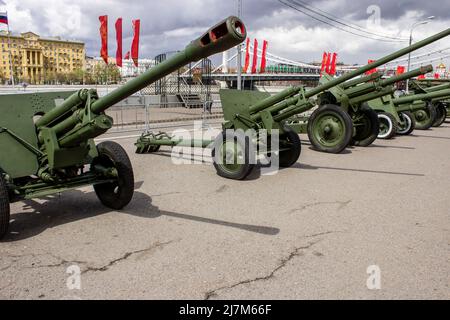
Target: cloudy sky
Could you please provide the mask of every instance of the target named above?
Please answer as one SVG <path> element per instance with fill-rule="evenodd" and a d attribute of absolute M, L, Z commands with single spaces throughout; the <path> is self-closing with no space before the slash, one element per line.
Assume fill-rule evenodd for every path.
<path fill-rule="evenodd" d="M 113 0 L 4 0 L 0 2 L 1 8 L 8 11 L 10 26 L 13 32 L 32 31 L 42 36 L 58 36 L 86 41 L 88 55 L 98 56 L 100 46 L 98 15 L 109 15 L 110 41 L 110 55 L 115 55 L 114 22 L 119 16 L 124 18 L 124 46 L 129 47 L 132 34 L 131 19 L 141 18 L 141 56 L 151 58 L 160 53 L 181 49 L 192 39 L 220 20 L 237 12 L 237 0 L 129 0 L 125 1 Z M 302 13 L 275 0 L 243 0 L 243 19 L 247 25 L 249 37 L 268 40 L 270 53 L 294 60 L 307 62 L 320 60 L 323 51 L 338 51 L 341 61 L 348 63 L 365 63 L 369 59 L 374 59 L 408 44 L 400 41 L 383 41 L 370 39 L 370 34 L 366 33 L 366 37 L 355 36 L 313 19 Z M 414 32 L 415 41 L 449 27 L 450 27 L 450 0 L 324 0 L 301 0 L 306 3 L 351 23 L 370 30 L 373 34 L 382 34 L 392 38 L 408 38 L 410 27 L 414 22 L 429 16 L 436 16 L 432 23 L 418 27 Z M 450 47 L 450 40 L 444 40 L 429 48 L 420 52 Z"/>

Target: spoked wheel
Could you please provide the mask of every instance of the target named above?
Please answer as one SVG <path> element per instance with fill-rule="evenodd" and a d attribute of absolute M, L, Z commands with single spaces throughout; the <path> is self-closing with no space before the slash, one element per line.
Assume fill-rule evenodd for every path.
<path fill-rule="evenodd" d="M 341 108 L 335 105 L 329 104 L 321 107 L 314 112 L 309 119 L 308 124 L 308 135 L 313 148 L 319 151 L 329 153 L 341 153 L 349 144 L 353 134 L 353 124 L 351 119 L 347 112 L 346 112 Z"/>
<path fill-rule="evenodd" d="M 95 158 L 91 166 L 99 165 L 107 169 L 113 169 L 117 171 L 117 179 L 115 182 L 98 184 L 94 185 L 94 189 L 101 202 L 107 207 L 117 210 L 121 209 L 128 205 L 132 198 L 134 193 L 134 175 L 131 163 L 126 152 L 118 143 L 107 141 L 97 145 L 99 156 Z"/>
<path fill-rule="evenodd" d="M 10 207 L 8 191 L 6 185 L 2 176 L 0 174 L 0 239 L 2 239 L 7 233 L 9 227 L 10 219 Z"/>
<path fill-rule="evenodd" d="M 284 168 L 288 168 L 294 165 L 298 160 L 301 154 L 301 141 L 298 134 L 292 129 L 286 126 L 284 128 L 284 134 L 280 136 L 280 148 L 289 148 L 286 150 L 280 151 L 279 156 L 279 163 L 280 167 Z"/>
<path fill-rule="evenodd" d="M 398 114 L 401 120 L 402 120 L 402 124 L 400 124 L 397 130 L 397 134 L 400 135 L 409 135 L 415 130 L 416 124 L 415 118 L 411 112 L 402 112 Z"/>
<path fill-rule="evenodd" d="M 355 130 L 355 134 L 352 140 L 352 145 L 363 147 L 367 147 L 371 145 L 377 138 L 379 131 L 379 121 L 377 113 L 375 111 L 365 104 L 361 106 L 360 112 L 354 117 L 353 123 Z"/>
<path fill-rule="evenodd" d="M 212 152 L 213 163 L 218 175 L 228 179 L 239 180 L 243 180 L 250 174 L 254 167 L 254 160 L 251 164 L 251 150 L 250 146 L 251 142 L 249 137 L 239 131 L 229 132 L 227 131 L 222 133 L 216 140 L 213 147 Z"/>
<path fill-rule="evenodd" d="M 423 109 L 414 112 L 414 116 L 416 121 L 416 129 L 421 130 L 427 130 L 431 128 L 435 120 L 436 116 L 436 111 L 435 107 L 431 104 L 427 104 L 427 106 Z"/>
<path fill-rule="evenodd" d="M 397 123 L 395 117 L 393 116 L 389 113 L 379 113 L 378 116 L 380 122 L 380 126 L 378 138 L 381 139 L 387 139 L 385 140 L 391 139 L 396 135 L 397 131 Z"/>
<path fill-rule="evenodd" d="M 447 110 L 445 106 L 441 103 L 439 103 L 436 107 L 436 118 L 434 124 L 433 122 L 433 127 L 439 127 L 445 122 L 447 115 Z"/>

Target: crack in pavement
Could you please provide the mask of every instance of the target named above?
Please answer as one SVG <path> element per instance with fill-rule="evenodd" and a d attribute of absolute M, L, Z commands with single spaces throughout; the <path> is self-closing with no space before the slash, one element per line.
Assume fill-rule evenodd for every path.
<path fill-rule="evenodd" d="M 85 266 L 86 269 L 81 273 L 84 274 L 90 272 L 100 272 L 107 271 L 111 267 L 122 261 L 123 261 L 134 255 L 151 251 L 155 249 L 163 247 L 175 242 L 180 241 L 180 239 L 161 243 L 159 242 L 147 248 L 139 250 L 128 252 L 122 256 L 116 259 L 112 260 L 105 265 L 101 267 L 90 267 L 86 261 L 68 260 L 50 253 L 35 254 L 13 255 L 8 255 L 8 257 L 13 258 L 17 258 L 30 257 L 35 258 L 45 256 L 49 256 L 53 258 L 59 262 L 53 264 L 39 265 L 33 265 L 21 268 L 17 270 L 28 269 L 53 268 L 60 267 L 71 264 L 75 264 Z M 1 270 L 3 271 L 12 267 L 12 263 L 11 265 Z"/>
<path fill-rule="evenodd" d="M 113 266 L 129 258 L 134 255 L 148 252 L 158 248 L 161 248 L 175 242 L 181 240 L 173 240 L 167 242 L 161 243 L 157 243 L 153 245 L 148 248 L 129 252 L 126 253 L 122 256 L 116 259 L 112 260 L 108 263 L 105 265 L 101 267 L 89 267 L 89 266 L 81 273 L 84 274 L 91 272 L 103 272 L 108 270 Z"/>
<path fill-rule="evenodd" d="M 296 212 L 300 212 L 306 209 L 318 206 L 325 205 L 330 205 L 337 204 L 339 205 L 338 210 L 339 211 L 343 209 L 349 205 L 352 201 L 353 200 L 349 200 L 349 201 L 342 202 L 344 201 L 323 202 L 317 202 L 310 204 L 308 204 L 296 209 L 292 209 L 292 210 L 288 212 L 288 214 L 292 214 Z"/>
<path fill-rule="evenodd" d="M 289 262 L 295 258 L 301 255 L 303 251 L 311 248 L 323 240 L 315 240 L 317 241 L 310 242 L 304 246 L 295 248 L 287 257 L 281 259 L 279 264 L 269 273 L 267 275 L 241 281 L 229 286 L 222 287 L 209 291 L 204 294 L 204 300 L 209 300 L 214 297 L 218 296 L 219 291 L 232 289 L 242 285 L 248 284 L 260 281 L 266 281 L 274 278 L 277 272 L 286 267 Z M 338 231 L 328 231 L 330 232 L 326 232 L 310 235 L 302 238 L 312 238 L 331 234 L 340 232 Z"/>

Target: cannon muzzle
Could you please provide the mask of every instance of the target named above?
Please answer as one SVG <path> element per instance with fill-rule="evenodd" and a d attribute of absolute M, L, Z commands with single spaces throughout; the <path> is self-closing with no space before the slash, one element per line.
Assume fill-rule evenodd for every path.
<path fill-rule="evenodd" d="M 140 76 L 130 81 L 123 86 L 96 101 L 92 105 L 92 111 L 96 113 L 100 113 L 131 95 L 184 66 L 190 63 L 230 49 L 243 42 L 247 36 L 246 28 L 243 22 L 237 17 L 232 16 L 219 23 L 197 39 L 191 42 L 185 49 L 169 59 L 152 68 Z"/>

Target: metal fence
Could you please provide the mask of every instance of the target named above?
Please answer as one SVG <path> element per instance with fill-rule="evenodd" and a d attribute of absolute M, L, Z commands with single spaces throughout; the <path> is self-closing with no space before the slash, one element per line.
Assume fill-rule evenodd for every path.
<path fill-rule="evenodd" d="M 193 121 L 216 122 L 221 123 L 223 116 L 222 109 L 219 100 L 213 101 L 207 101 L 203 103 L 203 108 L 193 109 L 188 109 L 184 107 L 183 103 L 179 102 L 171 102 L 167 104 L 156 102 L 149 102 L 147 98 L 144 103 L 128 103 L 116 105 L 105 112 L 114 119 L 114 126 L 111 132 L 125 132 L 148 131 L 163 127 L 175 127 L 185 123 L 192 125 Z"/>

